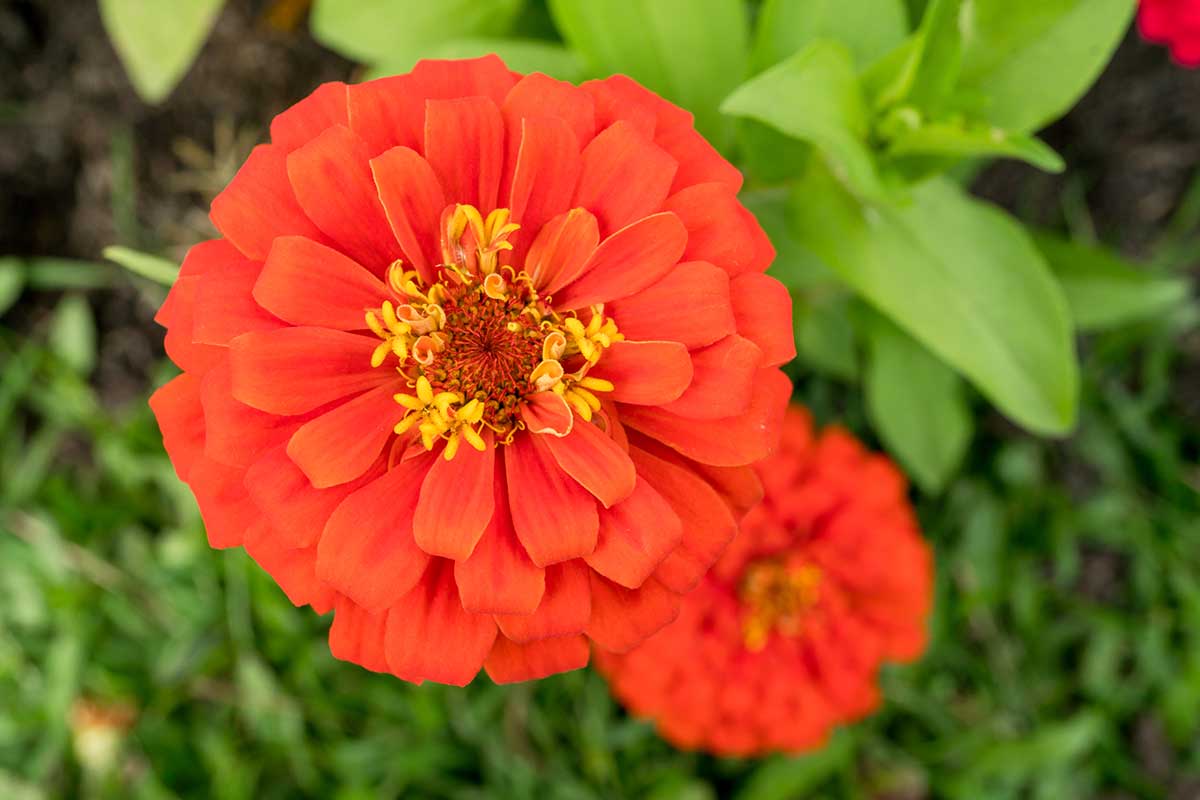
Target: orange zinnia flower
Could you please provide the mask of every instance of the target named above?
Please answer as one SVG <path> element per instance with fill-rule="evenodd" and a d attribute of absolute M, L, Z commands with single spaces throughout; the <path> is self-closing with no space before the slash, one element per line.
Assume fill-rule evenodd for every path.
<path fill-rule="evenodd" d="M 409 680 L 465 684 L 483 667 L 499 682 L 539 677 L 586 664 L 589 638 L 604 648 L 628 649 L 676 616 L 679 601 L 716 559 L 761 488 L 750 465 L 774 447 L 791 385 L 776 367 L 793 356 L 789 297 L 781 284 L 763 274 L 774 253 L 761 228 L 736 199 L 742 177 L 694 131 L 690 115 L 621 76 L 576 87 L 541 75 L 518 76 L 492 56 L 473 61 L 423 61 L 409 74 L 358 85 L 326 84 L 272 121 L 271 144 L 258 147 L 211 209 L 222 238 L 193 247 L 161 312 L 168 354 L 185 371 L 151 398 L 176 470 L 195 492 L 213 547 L 243 545 L 297 603 L 335 612 L 330 638 L 334 655 Z"/>
<path fill-rule="evenodd" d="M 878 705 L 876 673 L 883 660 L 911 660 L 924 651 L 932 591 L 932 562 L 909 504 L 903 477 L 885 457 L 868 453 L 849 433 L 833 427 L 814 437 L 808 413 L 794 408 L 786 418 L 780 451 L 757 465 L 765 490 L 765 502 L 745 517 L 739 535 L 695 591 L 686 597 L 678 619 L 628 654 L 599 654 L 598 665 L 609 676 L 614 692 L 634 713 L 654 718 L 663 736 L 679 746 L 734 756 L 819 747 L 834 725 L 860 717 Z"/>

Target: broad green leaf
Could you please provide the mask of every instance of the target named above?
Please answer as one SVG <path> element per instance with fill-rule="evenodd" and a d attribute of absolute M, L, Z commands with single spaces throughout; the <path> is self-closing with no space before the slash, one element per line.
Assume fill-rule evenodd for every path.
<path fill-rule="evenodd" d="M 100 0 L 100 11 L 103 24 L 138 94 L 148 103 L 156 104 L 164 100 L 181 80 L 199 52 L 223 4 L 223 0 Z"/>
<path fill-rule="evenodd" d="M 791 207 L 796 198 L 786 189 L 774 188 L 742 192 L 739 199 L 756 217 L 767 234 L 776 250 L 776 257 L 769 269 L 771 275 L 779 280 L 793 292 L 811 288 L 822 288 L 838 284 L 839 278 L 796 238 L 791 221 L 792 216 Z"/>
<path fill-rule="evenodd" d="M 834 39 L 846 45 L 857 65 L 863 66 L 871 63 L 901 43 L 908 33 L 908 16 L 903 0 L 766 0 L 759 13 L 752 56 L 752 64 L 756 71 L 765 69 L 799 51 L 817 39 Z"/>
<path fill-rule="evenodd" d="M 111 246 L 103 249 L 103 257 L 142 277 L 165 286 L 171 286 L 178 276 L 179 265 L 167 259 L 119 246 Z"/>
<path fill-rule="evenodd" d="M 71 294 L 64 297 L 57 306 L 49 334 L 49 347 L 56 357 L 72 369 L 81 374 L 89 374 L 94 366 L 96 357 L 97 337 L 96 325 L 90 305 L 83 295 Z"/>
<path fill-rule="evenodd" d="M 808 45 L 804 50 L 738 87 L 723 103 L 721 109 L 727 113 L 760 121 L 794 138 L 811 142 L 822 151 L 834 172 L 859 196 L 880 199 L 884 192 L 867 143 L 869 118 L 849 51 L 842 44 L 821 40 Z"/>
<path fill-rule="evenodd" d="M 1114 327 L 1154 317 L 1168 311 L 1183 302 L 1189 295 L 1189 284 L 1186 280 L 1157 277 L 1126 262 L 1110 251 L 1073 242 L 1052 234 L 1042 233 L 1034 237 L 1037 245 L 1062 284 L 1075 323 L 1080 330 L 1091 331 Z"/>
<path fill-rule="evenodd" d="M 744 4 L 737 0 L 549 0 L 556 25 L 569 45 L 580 53 L 591 73 L 601 76 L 622 72 L 694 113 L 699 131 L 721 146 L 732 132 L 731 122 L 720 117 L 717 109 L 722 99 L 745 77 L 748 57 L 748 23 Z"/>
<path fill-rule="evenodd" d="M 989 122 L 1013 132 L 1032 132 L 1064 114 L 1097 78 L 1128 29 L 1136 4 L 1135 0 L 970 0 L 973 6 L 967 18 L 966 42 L 959 88 L 987 100 L 983 113 Z"/>
<path fill-rule="evenodd" d="M 934 122 L 903 130 L 888 138 L 887 155 L 894 158 L 915 157 L 947 157 L 954 158 L 1005 157 L 1019 159 L 1046 171 L 1057 173 L 1063 171 L 1065 164 L 1059 155 L 1042 141 L 1028 134 L 1010 133 L 991 125 L 944 122 Z"/>
<path fill-rule="evenodd" d="M 415 50 L 407 54 L 405 59 L 398 61 L 389 59 L 369 69 L 364 79 L 370 79 L 409 72 L 419 58 L 459 59 L 464 58 L 474 58 L 494 53 L 501 58 L 510 69 L 520 73 L 540 72 L 562 80 L 576 81 L 583 75 L 583 68 L 577 55 L 559 44 L 547 41 L 498 38 L 472 38 L 453 40 L 436 44 L 424 50 Z"/>
<path fill-rule="evenodd" d="M 793 297 L 795 341 L 799 357 L 814 369 L 851 382 L 857 378 L 859 370 L 855 339 L 855 330 L 849 316 L 849 303 L 844 290 L 838 293 L 816 291 Z"/>
<path fill-rule="evenodd" d="M 959 77 L 963 52 L 963 37 L 965 21 L 971 10 L 971 0 L 932 0 L 926 10 L 916 34 L 918 61 L 909 91 L 902 98 L 926 112 L 939 111 Z"/>
<path fill-rule="evenodd" d="M 313 36 L 321 43 L 350 58 L 369 63 L 410 64 L 430 53 L 432 48 L 455 39 L 492 36 L 506 33 L 523 4 L 523 0 L 442 0 L 436 3 L 425 0 L 316 0 L 311 11 L 310 26 Z"/>
<path fill-rule="evenodd" d="M 911 337 L 886 320 L 878 319 L 870 327 L 869 361 L 864 382 L 867 406 L 875 429 L 890 452 L 894 454 L 921 488 L 930 493 L 938 493 L 958 468 L 971 440 L 973 424 L 962 381 L 957 374 Z"/>
<path fill-rule="evenodd" d="M 25 265 L 21 259 L 14 257 L 0 257 L 0 317 L 13 306 L 19 297 L 25 285 Z"/>
<path fill-rule="evenodd" d="M 1078 378 L 1070 314 L 1061 290 L 1037 249 L 1019 224 L 998 209 L 969 197 L 949 180 L 935 179 L 914 187 L 909 205 L 864 207 L 838 188 L 831 176 L 815 171 L 797 191 L 822 202 L 798 202 L 792 205 L 795 234 L 862 297 L 969 380 L 1013 420 L 1038 433 L 1063 434 L 1073 427 L 1076 417 Z"/>

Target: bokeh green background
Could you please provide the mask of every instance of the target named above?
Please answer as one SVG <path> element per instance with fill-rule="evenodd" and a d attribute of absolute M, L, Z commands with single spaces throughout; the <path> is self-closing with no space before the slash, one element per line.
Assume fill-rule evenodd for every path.
<path fill-rule="evenodd" d="M 885 705 L 878 715 L 836 734 L 825 749 L 803 757 L 737 761 L 677 752 L 619 709 L 590 669 L 519 686 L 415 687 L 332 660 L 323 639 L 329 620 L 294 608 L 241 551 L 209 551 L 193 501 L 167 463 L 145 396 L 172 374 L 151 319 L 162 288 L 95 261 L 102 246 L 115 242 L 171 255 L 209 234 L 204 211 L 273 115 L 323 79 L 348 77 L 353 69 L 276 13 L 288 3 L 233 2 L 223 12 L 196 65 L 166 105 L 150 109 L 134 96 L 89 4 L 73 17 L 58 2 L 20 2 L 0 6 L 0 537 L 0 797 L 201 797 L 790 798 L 1159 798 L 1200 798 L 1200 351 L 1194 303 L 1156 319 L 1085 338 L 1080 427 L 1063 441 L 1034 439 L 976 400 L 978 434 L 959 476 L 939 497 L 913 493 L 939 566 L 931 651 L 918 665 L 884 670 Z M 1082 108 L 1048 134 L 1070 165 L 1064 178 L 1006 165 L 983 173 L 976 187 L 1031 221 L 1116 242 L 1159 274 L 1195 275 L 1200 259 L 1200 73 L 1184 74 L 1132 36 Z M 809 364 L 797 363 L 797 396 L 824 421 L 841 421 L 870 439 L 859 390 Z"/>

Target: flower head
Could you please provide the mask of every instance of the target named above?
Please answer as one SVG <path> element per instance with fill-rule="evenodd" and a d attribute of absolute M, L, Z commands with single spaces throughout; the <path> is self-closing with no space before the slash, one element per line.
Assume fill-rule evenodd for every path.
<path fill-rule="evenodd" d="M 774 252 L 756 221 L 736 200 L 741 176 L 695 132 L 690 115 L 622 77 L 573 86 L 537 74 L 521 77 L 489 57 L 470 61 L 424 61 L 409 74 L 358 85 L 327 84 L 273 120 L 270 144 L 258 146 L 211 209 L 222 238 L 193 247 L 160 314 L 169 356 L 184 370 L 151 399 L 176 470 L 196 494 L 213 547 L 243 546 L 297 603 L 335 612 L 330 638 L 334 655 L 405 679 L 464 684 L 483 667 L 498 681 L 529 679 L 584 665 L 590 639 L 605 649 L 628 649 L 676 616 L 680 594 L 692 588 L 718 556 L 761 489 L 750 465 L 773 449 L 791 385 L 776 367 L 791 357 L 790 302 L 783 286 L 763 274 Z"/>
<path fill-rule="evenodd" d="M 1200 0 L 1141 0 L 1138 15 L 1139 30 L 1146 40 L 1169 46 L 1173 57 L 1181 66 L 1200 67 Z"/>
<path fill-rule="evenodd" d="M 877 669 L 886 660 L 911 660 L 922 652 L 932 591 L 932 557 L 919 532 L 900 473 L 883 457 L 869 453 L 847 433 L 834 427 L 814 437 L 808 413 L 794 408 L 786 417 L 781 451 L 757 465 L 765 490 L 764 502 L 744 518 L 742 531 L 695 591 L 686 596 L 678 619 L 628 654 L 601 654 L 597 660 L 619 698 L 632 712 L 655 719 L 663 736 L 679 746 L 733 755 L 806 750 L 820 745 L 834 725 L 860 717 L 878 705 Z"/>

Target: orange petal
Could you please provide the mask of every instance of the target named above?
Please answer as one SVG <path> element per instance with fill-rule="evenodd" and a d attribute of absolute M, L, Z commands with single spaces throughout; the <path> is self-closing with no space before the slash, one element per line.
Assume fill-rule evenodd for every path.
<path fill-rule="evenodd" d="M 473 205 L 485 216 L 496 207 L 504 149 L 504 125 L 498 109 L 491 100 L 483 97 L 462 97 L 450 100 L 429 100 L 426 105 L 424 145 L 425 155 L 438 178 L 450 202 Z"/>
<path fill-rule="evenodd" d="M 544 391 L 527 396 L 521 408 L 521 417 L 530 433 L 564 436 L 571 432 L 574 422 L 573 415 L 569 406 L 562 396 L 550 391 Z"/>
<path fill-rule="evenodd" d="M 271 576 L 295 606 L 311 605 L 318 614 L 327 613 L 333 606 L 336 593 L 316 577 L 315 566 L 317 556 L 315 547 L 296 549 L 288 546 L 266 518 L 261 518 L 247 529 L 243 544 L 248 555 L 265 571 Z"/>
<path fill-rule="evenodd" d="M 286 235 L 297 235 L 324 242 L 329 240 L 305 213 L 296 198 L 287 175 L 287 150 L 277 145 L 260 145 L 254 148 L 231 182 L 212 202 L 210 217 L 217 229 L 247 257 L 259 261 L 265 259 L 275 238 Z"/>
<path fill-rule="evenodd" d="M 707 183 L 686 188 L 667 199 L 663 209 L 677 213 L 688 230 L 688 242 L 684 257 L 688 260 L 707 261 L 725 270 L 732 276 L 748 272 L 764 272 L 774 258 L 775 251 L 765 233 L 754 217 L 737 199 L 735 190 L 725 183 Z"/>
<path fill-rule="evenodd" d="M 524 643 L 549 638 L 581 633 L 588 622 L 591 611 L 588 575 L 592 572 L 581 560 L 570 560 L 547 568 L 545 575 L 545 592 L 539 605 L 532 614 L 518 615 L 496 615 L 495 619 L 504 635 L 515 642 Z"/>
<path fill-rule="evenodd" d="M 498 56 L 491 54 L 471 59 L 420 59 L 412 70 L 416 93 L 425 98 L 486 97 L 499 106 L 517 81 L 518 76 L 511 72 Z"/>
<path fill-rule="evenodd" d="M 345 396 L 373 388 L 394 378 L 394 373 L 370 367 L 370 356 L 378 344 L 377 338 L 314 327 L 294 327 L 265 332 L 244 334 L 231 341 L 229 348 L 233 395 L 238 400 L 260 410 L 276 414 L 299 414 Z"/>
<path fill-rule="evenodd" d="M 171 302 L 169 319 L 159 320 L 168 324 L 164 345 L 168 357 L 185 372 L 201 375 L 226 358 L 228 350 L 223 347 L 205 344 L 198 344 L 193 341 L 194 317 L 198 288 L 203 276 L 194 275 L 178 278 L 173 285 L 168 298 Z"/>
<path fill-rule="evenodd" d="M 319 542 L 316 570 L 318 577 L 365 608 L 379 610 L 394 605 L 415 586 L 425 572 L 430 559 L 414 542 L 412 524 L 412 511 L 427 464 L 423 461 L 409 461 L 396 466 L 377 479 L 351 494 L 337 507 L 329 518 Z"/>
<path fill-rule="evenodd" d="M 690 468 L 707 481 L 730 507 L 737 519 L 742 517 L 762 501 L 764 491 L 762 483 L 753 466 L 731 467 L 718 467 L 699 463 L 688 459 L 687 463 Z"/>
<path fill-rule="evenodd" d="M 593 97 L 596 129 L 602 131 L 619 122 L 624 122 L 638 132 L 648 138 L 653 137 L 656 125 L 656 111 L 650 104 L 642 102 L 630 102 L 630 98 L 614 90 L 610 79 L 586 81 L 579 87 L 587 92 Z"/>
<path fill-rule="evenodd" d="M 777 369 L 763 369 L 754 380 L 749 407 L 744 414 L 715 420 L 696 421 L 657 408 L 627 405 L 622 407 L 620 413 L 622 423 L 668 445 L 682 454 L 699 462 L 717 466 L 740 466 L 758 461 L 772 451 L 779 438 L 781 420 L 792 389 L 790 379 Z"/>
<path fill-rule="evenodd" d="M 592 611 L 586 633 L 600 647 L 611 652 L 627 652 L 676 618 L 679 611 L 681 597 L 667 589 L 654 578 L 650 578 L 637 589 L 626 589 L 597 574 L 591 573 Z"/>
<path fill-rule="evenodd" d="M 508 495 L 515 533 L 535 565 L 544 566 L 585 555 L 595 548 L 599 523 L 595 502 L 588 493 L 561 471 L 543 442 L 546 437 L 519 433 L 505 449 L 504 458 Z"/>
<path fill-rule="evenodd" d="M 430 164 L 413 150 L 405 147 L 395 147 L 372 159 L 370 166 L 379 195 L 393 233 L 410 262 L 427 281 L 433 278 L 435 264 L 439 263 L 439 230 L 440 218 L 447 202 L 442 187 Z"/>
<path fill-rule="evenodd" d="M 335 658 L 356 664 L 374 672 L 387 672 L 388 668 L 385 656 L 384 641 L 387 616 L 386 612 L 372 613 L 345 597 L 339 597 L 336 601 L 333 620 L 329 634 L 330 651 Z"/>
<path fill-rule="evenodd" d="M 727 504 L 710 485 L 677 461 L 671 460 L 661 452 L 654 455 L 636 446 L 630 451 L 639 472 L 673 509 L 682 522 L 682 537 L 678 546 L 663 560 L 655 576 L 672 591 L 683 593 L 690 591 L 716 561 L 737 532 L 738 523 Z"/>
<path fill-rule="evenodd" d="M 670 213 L 658 213 L 638 220 L 617 231 L 603 241 L 583 266 L 581 275 L 557 294 L 554 299 L 555 307 L 564 309 L 579 308 L 631 296 L 664 277 L 679 261 L 687 243 L 687 232 L 680 220 Z"/>
<path fill-rule="evenodd" d="M 762 352 L 756 344 L 740 336 L 732 335 L 714 344 L 690 353 L 695 376 L 687 389 L 677 400 L 664 405 L 665 411 L 692 419 L 718 419 L 743 413 L 749 406 L 756 377 L 762 361 Z"/>
<path fill-rule="evenodd" d="M 606 350 L 598 363 L 587 375 L 612 382 L 615 388 L 604 396 L 618 402 L 645 405 L 660 405 L 669 403 L 682 395 L 694 378 L 691 359 L 685 346 L 676 342 L 658 341 L 618 341 Z"/>
<path fill-rule="evenodd" d="M 293 548 L 307 548 L 317 543 L 331 514 L 348 496 L 382 475 L 386 466 L 382 459 L 356 481 L 325 489 L 316 489 L 288 456 L 285 441 L 260 456 L 247 472 L 244 483 L 255 505 L 271 522 L 282 542 Z"/>
<path fill-rule="evenodd" d="M 203 409 L 205 434 L 204 451 L 209 457 L 230 466 L 249 467 L 266 452 L 287 440 L 304 421 L 305 417 L 282 417 L 266 413 L 250 407 L 233 398 L 231 370 L 227 359 L 214 367 L 202 378 L 200 398 Z"/>
<path fill-rule="evenodd" d="M 497 684 L 505 684 L 544 678 L 556 674 L 582 668 L 588 664 L 590 649 L 585 636 L 577 635 L 546 639 L 524 644 L 518 644 L 502 636 L 498 636 L 484 664 L 489 677 Z"/>
<path fill-rule="evenodd" d="M 728 184 L 735 193 L 741 189 L 742 173 L 727 161 L 695 130 L 692 114 L 660 97 L 625 75 L 615 75 L 601 81 L 591 82 L 590 87 L 601 85 L 618 118 L 631 115 L 651 118 L 654 141 L 680 163 L 671 189 L 672 193 L 692 184 L 717 181 Z"/>
<path fill-rule="evenodd" d="M 542 436 L 540 441 L 546 445 L 560 467 L 608 508 L 623 500 L 633 492 L 636 479 L 636 473 L 627 453 L 611 438 L 594 424 L 580 420 L 566 437 Z"/>
<path fill-rule="evenodd" d="M 586 91 L 568 82 L 555 79 L 539 73 L 523 76 L 509 91 L 502 104 L 502 110 L 510 139 L 519 133 L 521 121 L 528 118 L 545 117 L 560 119 L 566 123 L 580 146 L 585 145 L 594 137 L 596 128 L 595 123 L 594 102 Z"/>
<path fill-rule="evenodd" d="M 373 157 L 396 146 L 419 149 L 423 140 L 425 98 L 415 91 L 415 81 L 410 74 L 382 78 L 348 86 L 348 125 L 366 144 L 368 153 Z"/>
<path fill-rule="evenodd" d="M 557 216 L 544 224 L 533 241 L 524 260 L 525 267 L 535 285 L 543 295 L 551 295 L 580 275 L 599 243 L 599 232 L 597 220 L 588 210 L 576 208 Z"/>
<path fill-rule="evenodd" d="M 639 476 L 635 490 L 626 500 L 600 512 L 599 538 L 595 550 L 584 559 L 593 569 L 616 583 L 629 588 L 637 588 L 650 576 L 667 555 L 679 545 L 683 535 L 682 526 L 679 517 L 672 508 L 648 482 Z"/>
<path fill-rule="evenodd" d="M 221 464 L 203 455 L 195 461 L 188 473 L 188 483 L 196 498 L 205 527 L 209 545 L 217 550 L 241 545 L 246 529 L 254 523 L 259 515 L 243 484 L 244 470 Z"/>
<path fill-rule="evenodd" d="M 705 262 L 685 262 L 679 264 L 656 283 L 633 295 L 612 302 L 606 310 L 616 321 L 621 332 L 630 340 L 655 340 L 678 341 L 692 349 L 708 345 L 736 331 L 736 324 L 730 298 L 730 281 L 725 271 Z"/>
<path fill-rule="evenodd" d="M 435 559 L 424 579 L 389 612 L 385 637 L 385 651 L 389 670 L 406 680 L 428 680 L 460 686 L 466 685 L 477 674 L 493 644 L 497 634 L 496 624 L 490 616 L 467 612 L 461 605 L 449 561 Z"/>
<path fill-rule="evenodd" d="M 214 264 L 198 277 L 193 314 L 192 341 L 196 343 L 223 346 L 227 346 L 231 339 L 245 332 L 272 330 L 286 326 L 283 322 L 257 304 L 250 294 L 262 265 L 247 259 L 228 242 L 220 242 L 221 247 L 214 246 L 209 252 L 215 255 Z"/>
<path fill-rule="evenodd" d="M 514 222 L 522 225 L 522 234 L 516 242 L 529 242 L 548 220 L 569 209 L 581 169 L 581 159 L 578 139 L 565 121 L 554 117 L 525 117 L 515 131 L 516 139 L 509 146 L 515 150 L 510 157 L 513 161 L 511 178 L 504 194 Z M 523 252 L 517 250 L 513 255 L 517 263 L 521 263 Z"/>
<path fill-rule="evenodd" d="M 340 82 L 327 82 L 319 86 L 305 98 L 279 114 L 271 121 L 270 130 L 272 143 L 290 152 L 304 145 L 333 125 L 348 125 L 347 98 L 347 84 Z"/>
<path fill-rule="evenodd" d="M 192 465 L 203 455 L 205 444 L 204 418 L 200 398 L 200 380 L 195 376 L 186 373 L 177 376 L 154 392 L 148 401 L 163 435 L 164 446 L 178 477 L 185 482 Z"/>
<path fill-rule="evenodd" d="M 331 248 L 302 237 L 289 236 L 276 239 L 253 287 L 253 297 L 264 309 L 294 325 L 307 325 L 345 330 L 363 330 L 365 309 L 379 307 L 380 301 L 390 295 L 381 280 L 361 265 Z"/>
<path fill-rule="evenodd" d="M 676 162 L 633 124 L 623 121 L 613 124 L 595 137 L 582 151 L 583 166 L 573 205 L 587 208 L 597 215 L 603 234 L 613 232 L 661 209 L 666 198 L 677 168 Z"/>
<path fill-rule="evenodd" d="M 349 482 L 361 476 L 377 459 L 391 436 L 394 425 L 402 417 L 402 410 L 392 397 L 405 386 L 399 378 L 353 398 L 301 426 L 290 439 L 287 446 L 287 454 L 309 478 L 315 488 L 321 489 Z"/>
<path fill-rule="evenodd" d="M 402 256 L 402 251 L 390 229 L 368 165 L 369 152 L 364 142 L 346 127 L 336 125 L 287 156 L 288 177 L 300 206 L 319 228 L 332 239 L 345 254 L 380 276 L 388 265 Z"/>
<path fill-rule="evenodd" d="M 463 561 L 470 556 L 494 514 L 495 451 L 491 432 L 484 430 L 485 449 L 480 451 L 464 443 L 452 460 L 437 457 L 424 480 L 415 512 L 414 531 L 417 544 L 428 554 Z"/>
<path fill-rule="evenodd" d="M 455 578 L 463 608 L 476 613 L 530 614 L 538 607 L 545 589 L 544 570 L 533 564 L 519 541 L 512 523 L 507 497 L 507 488 L 494 481 L 495 513 L 470 557 L 455 563 Z"/>
<path fill-rule="evenodd" d="M 767 275 L 755 273 L 747 273 L 734 279 L 730 285 L 733 308 L 739 334 L 753 341 L 762 349 L 764 356 L 763 366 L 777 366 L 787 362 L 796 356 L 792 319 L 792 299 L 786 287 L 776 279 Z"/>

